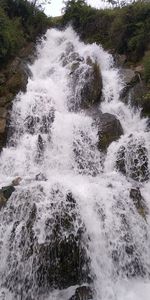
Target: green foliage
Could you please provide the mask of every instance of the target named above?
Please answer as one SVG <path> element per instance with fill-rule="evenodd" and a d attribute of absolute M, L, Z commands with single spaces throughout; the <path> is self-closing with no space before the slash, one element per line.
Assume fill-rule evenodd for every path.
<path fill-rule="evenodd" d="M 49 24 L 49 20 L 45 14 L 35 6 L 35 3 L 30 2 L 26 0 L 0 0 L 0 63 L 1 65 L 13 56 L 15 56 L 18 52 L 20 48 L 28 42 L 33 41 L 37 38 L 37 36 L 41 34 L 45 31 Z"/>
<path fill-rule="evenodd" d="M 15 55 L 19 48 L 23 45 L 24 41 L 23 32 L 20 23 L 19 19 L 15 19 L 14 17 L 13 21 L 11 20 L 7 17 L 2 9 L 0 9 L 0 62 L 1 62 L 6 59 L 10 56 Z"/>
<path fill-rule="evenodd" d="M 145 51 L 150 43 L 150 3 L 146 1 L 138 1 L 129 5 L 126 5 L 121 8 L 117 7 L 113 9 L 98 10 L 91 7 L 86 4 L 85 1 L 77 0 L 68 1 L 65 9 L 65 13 L 61 22 L 65 25 L 70 22 L 83 39 L 88 42 L 92 42 L 101 43 L 106 49 L 110 48 L 114 51 L 120 54 L 126 54 L 129 60 L 135 62 L 141 59 Z"/>

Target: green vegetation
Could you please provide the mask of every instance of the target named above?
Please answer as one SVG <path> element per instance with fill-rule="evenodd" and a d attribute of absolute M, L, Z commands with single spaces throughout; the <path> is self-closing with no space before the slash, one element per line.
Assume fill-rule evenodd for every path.
<path fill-rule="evenodd" d="M 33 3 L 26 0 L 0 0 L 0 66 L 2 67 L 10 58 L 15 56 L 21 48 L 31 41 L 35 41 L 38 35 L 42 34 L 46 29 L 50 23 L 50 19 L 48 19 L 46 15 L 40 10 Z"/>
<path fill-rule="evenodd" d="M 123 8 L 117 7 L 113 9 L 98 10 L 88 6 L 84 0 L 72 0 L 66 2 L 65 12 L 62 21 L 63 25 L 70 23 L 72 24 L 74 28 L 80 35 L 83 40 L 87 42 L 95 42 L 103 45 L 103 47 L 107 49 L 111 49 L 115 52 L 121 54 L 126 54 L 128 59 L 133 62 L 137 62 L 139 60 L 143 57 L 144 53 L 148 48 L 150 44 L 150 3 L 138 1 L 132 4 L 121 7 Z"/>

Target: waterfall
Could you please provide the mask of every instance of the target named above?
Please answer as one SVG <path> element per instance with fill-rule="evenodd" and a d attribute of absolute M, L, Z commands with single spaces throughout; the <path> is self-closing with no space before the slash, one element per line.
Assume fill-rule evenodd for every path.
<path fill-rule="evenodd" d="M 115 68 L 113 58 L 99 46 L 95 44 L 87 45 L 80 41 L 75 32 L 70 27 L 63 31 L 54 29 L 48 30 L 43 39 L 37 47 L 37 58 L 30 68 L 32 76 L 28 80 L 26 93 L 19 93 L 14 100 L 12 109 L 10 126 L 11 136 L 6 147 L 2 151 L 0 159 L 0 187 L 8 186 L 18 175 L 22 180 L 15 189 L 6 205 L 0 211 L 0 299 L 7 300 L 45 300 L 72 300 L 81 298 L 73 298 L 76 289 L 80 286 L 91 287 L 92 295 L 81 299 L 108 300 L 149 300 L 150 284 L 149 280 L 150 272 L 150 203 L 149 199 L 150 189 L 148 169 L 150 154 L 150 137 L 147 127 L 146 119 L 140 117 L 140 110 L 135 111 L 120 100 L 120 94 L 124 84 L 119 70 Z M 100 151 L 97 146 L 98 142 L 98 128 L 94 123 L 88 109 L 81 108 L 81 98 L 84 84 L 93 64 L 97 64 L 101 72 L 103 86 L 101 103 L 96 106 L 98 116 L 105 113 L 113 114 L 120 122 L 124 132 L 118 140 L 111 143 L 106 152 Z M 134 200 L 134 195 L 144 203 L 142 209 Z M 74 79 L 72 73 L 76 74 Z"/>

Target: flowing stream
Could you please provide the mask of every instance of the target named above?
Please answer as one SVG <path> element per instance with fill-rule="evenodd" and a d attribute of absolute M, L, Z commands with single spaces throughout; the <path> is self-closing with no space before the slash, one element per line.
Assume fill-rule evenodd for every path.
<path fill-rule="evenodd" d="M 150 185 L 149 180 L 142 180 L 140 176 L 138 181 L 132 177 L 132 159 L 137 155 L 139 147 L 143 147 L 150 159 L 150 137 L 147 127 L 146 119 L 140 119 L 140 111 L 136 111 L 119 100 L 121 91 L 123 87 L 123 81 L 119 70 L 115 68 L 112 56 L 95 44 L 91 45 L 84 45 L 72 29 L 68 28 L 64 31 L 48 30 L 42 41 L 37 47 L 37 58 L 30 68 L 32 75 L 29 79 L 26 93 L 19 93 L 14 101 L 13 105 L 10 128 L 11 134 L 7 147 L 3 149 L 0 159 L 0 187 L 8 186 L 18 175 L 22 179 L 6 205 L 0 212 L 0 276 L 1 290 L 0 299 L 7 300 L 45 300 L 70 300 L 78 285 L 89 285 L 93 288 L 93 300 L 149 300 L 150 290 L 150 212 Z M 80 92 L 84 83 L 88 57 L 99 65 L 102 74 L 103 88 L 103 100 L 98 109 L 105 113 L 113 114 L 120 120 L 124 133 L 119 140 L 112 142 L 105 155 L 97 147 L 98 140 L 97 127 L 93 125 L 93 120 L 80 106 Z M 79 272 L 78 277 L 82 277 L 77 284 L 72 278 L 71 269 L 67 271 L 70 278 L 71 283 L 68 287 L 64 277 L 56 280 L 55 270 L 58 274 L 61 270 L 52 265 L 48 260 L 47 250 L 51 242 L 59 232 L 59 241 L 70 239 L 66 223 L 66 209 L 69 220 L 69 230 L 78 236 L 82 232 L 78 238 L 82 251 L 81 255 L 86 257 L 87 263 Z M 140 214 L 130 196 L 132 188 L 141 192 L 145 205 L 146 215 Z M 116 168 L 116 162 L 119 149 L 126 149 L 126 176 Z M 71 66 L 75 61 L 82 70 L 78 77 L 78 84 L 74 87 L 71 74 Z M 64 255 L 67 261 L 69 253 L 64 251 Z M 46 273 L 48 268 L 52 269 L 53 274 Z M 49 259 L 53 262 L 53 252 Z M 53 282 L 50 287 L 48 281 Z M 138 164 L 142 163 L 138 158 Z M 53 248 L 55 253 L 55 244 Z"/>

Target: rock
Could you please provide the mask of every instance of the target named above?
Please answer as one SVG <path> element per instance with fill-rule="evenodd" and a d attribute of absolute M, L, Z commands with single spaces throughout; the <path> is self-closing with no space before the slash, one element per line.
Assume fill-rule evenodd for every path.
<path fill-rule="evenodd" d="M 1 209 L 1 208 L 5 206 L 7 202 L 7 199 L 6 199 L 0 189 L 0 211 Z"/>
<path fill-rule="evenodd" d="M 12 193 L 16 190 L 15 189 L 11 184 L 10 186 L 2 187 L 0 190 L 0 209 L 4 206 L 5 206 Z"/>
<path fill-rule="evenodd" d="M 79 53 L 75 52 L 72 44 L 68 42 L 68 46 L 65 53 L 60 58 L 63 66 L 67 66 L 70 71 L 69 74 L 71 90 L 72 90 L 72 95 L 68 100 L 68 105 L 70 110 L 72 111 L 76 111 L 90 107 L 95 103 L 100 102 L 101 97 L 102 93 L 102 78 L 99 66 L 97 62 L 92 60 L 89 56 L 88 56 L 85 62 L 84 58 L 79 55 Z"/>
<path fill-rule="evenodd" d="M 135 70 L 135 72 L 139 74 L 143 74 L 144 70 L 144 69 L 143 65 L 140 65 L 136 66 L 134 70 Z"/>
<path fill-rule="evenodd" d="M 28 83 L 28 77 L 25 71 L 24 73 L 23 70 L 22 70 L 18 68 L 17 74 L 16 72 L 13 76 L 9 77 L 11 78 L 7 81 L 7 86 L 9 90 L 9 92 L 15 95 L 17 94 L 20 90 L 24 92 L 26 91 L 27 81 Z"/>
<path fill-rule="evenodd" d="M 122 99 L 126 97 L 127 97 L 127 95 L 130 89 L 134 87 L 139 81 L 140 83 L 140 78 L 138 74 L 138 73 L 131 69 L 125 69 L 125 68 L 121 70 L 121 75 L 123 79 L 124 84 L 125 82 L 125 87 L 123 89 L 121 93 L 121 97 Z"/>
<path fill-rule="evenodd" d="M 37 57 L 36 51 L 36 47 L 35 43 L 31 42 L 29 43 L 24 47 L 21 50 L 19 54 L 19 58 L 20 56 L 22 62 L 22 59 L 25 64 L 27 63 L 32 64 L 33 64 L 35 60 Z"/>
<path fill-rule="evenodd" d="M 8 118 L 9 115 L 7 109 L 3 107 L 0 107 L 0 152 L 2 149 L 2 147 L 4 147 L 6 143 L 7 134 L 8 124 L 7 126 Z"/>
<path fill-rule="evenodd" d="M 69 300 L 92 300 L 93 298 L 93 293 L 90 287 L 88 286 L 82 286 L 78 288 L 77 288 L 75 293 L 76 294 L 72 296 Z"/>
<path fill-rule="evenodd" d="M 70 192 L 67 196 L 66 203 L 65 205 L 62 203 L 59 211 L 54 213 L 54 219 L 50 219 L 46 221 L 47 230 L 50 225 L 53 229 L 51 235 L 46 243 L 40 246 L 38 250 L 37 259 L 38 263 L 37 264 L 41 266 L 37 271 L 38 286 L 42 281 L 43 283 L 42 277 L 45 276 L 46 282 L 48 282 L 51 287 L 62 288 L 66 288 L 72 285 L 80 284 L 87 281 L 89 276 L 88 264 L 88 260 L 84 249 L 82 245 L 82 235 L 85 229 L 83 223 L 78 218 L 76 209 L 77 209 L 76 203 Z M 77 231 L 75 229 L 75 224 L 79 227 Z"/>
<path fill-rule="evenodd" d="M 85 83 L 82 88 L 81 91 L 81 108 L 87 108 L 100 101 L 102 93 L 102 79 L 99 67 L 97 63 L 95 63 L 97 62 L 93 63 L 89 70 L 86 72 L 85 73 Z"/>
<path fill-rule="evenodd" d="M 127 61 L 127 56 L 125 55 L 114 54 L 114 59 L 117 66 L 118 67 L 123 67 Z"/>
<path fill-rule="evenodd" d="M 6 78 L 5 74 L 1 73 L 0 74 L 0 85 L 1 85 L 5 84 L 6 80 Z"/>
<path fill-rule="evenodd" d="M 11 186 L 2 187 L 1 191 L 3 194 L 3 195 L 7 201 L 9 199 L 11 195 L 15 190 L 14 186 L 10 185 Z"/>
<path fill-rule="evenodd" d="M 113 115 L 109 113 L 102 113 L 100 110 L 98 105 L 94 105 L 93 107 L 87 110 L 85 110 L 85 113 L 90 116 L 93 120 L 93 124 L 98 128 L 98 134 L 99 138 L 98 145 L 98 149 L 105 152 L 110 144 L 114 141 L 117 141 L 123 133 L 123 130 L 120 121 Z"/>
<path fill-rule="evenodd" d="M 35 180 L 40 181 L 47 181 L 47 179 L 45 175 L 41 173 L 40 173 L 36 175 Z"/>
<path fill-rule="evenodd" d="M 51 109 L 47 115 L 43 115 L 41 119 L 39 116 L 29 115 L 25 120 L 24 124 L 26 128 L 28 133 L 33 134 L 35 134 L 35 130 L 38 124 L 39 130 L 40 132 L 45 134 L 50 133 L 50 129 L 54 121 L 55 115 L 54 109 Z"/>
<path fill-rule="evenodd" d="M 124 69 L 126 68 L 122 69 L 122 74 L 124 81 L 125 84 L 128 85 L 132 86 L 135 82 L 136 83 L 139 78 L 138 79 L 137 75 L 134 70 L 130 69 Z"/>
<path fill-rule="evenodd" d="M 125 71 L 126 70 L 125 80 L 125 84 L 126 84 L 121 93 L 121 99 L 124 103 L 128 104 L 129 103 L 133 108 L 137 109 L 141 109 L 141 116 L 144 117 L 149 117 L 150 115 L 150 96 L 149 89 L 146 85 L 143 79 L 143 67 L 144 66 L 140 65 L 136 67 L 135 66 L 134 70 L 129 69 L 123 69 L 123 75 Z"/>
<path fill-rule="evenodd" d="M 111 251 L 112 253 L 112 259 L 114 266 L 115 269 L 118 275 L 125 276 L 129 278 L 133 277 L 137 278 L 138 277 L 142 277 L 146 274 L 146 270 L 142 260 L 141 257 L 141 253 L 142 249 L 136 246 L 135 240 L 132 234 L 132 230 L 131 225 L 128 214 L 126 213 L 126 209 L 122 201 L 122 199 L 120 199 L 117 203 L 117 207 L 119 206 L 121 210 L 120 211 L 119 216 L 120 214 L 120 220 L 116 229 L 117 230 L 117 234 L 119 234 L 117 240 L 111 241 L 112 245 Z"/>
<path fill-rule="evenodd" d="M 98 131 L 99 138 L 99 142 L 98 146 L 100 150 L 105 151 L 106 151 L 108 147 L 113 141 L 117 141 L 123 133 L 123 130 L 120 122 L 114 115 L 107 113 L 105 113 L 101 115 L 100 121 L 99 132 Z"/>
<path fill-rule="evenodd" d="M 5 133 L 6 125 L 6 119 L 0 118 L 0 134 L 1 134 Z"/>
<path fill-rule="evenodd" d="M 5 96 L 0 97 L 0 110 L 3 106 L 4 107 L 7 109 L 10 103 L 13 99 L 13 94 L 9 93 Z"/>
<path fill-rule="evenodd" d="M 135 206 L 139 214 L 146 220 L 146 216 L 148 213 L 148 209 L 146 205 L 143 197 L 142 197 L 140 189 L 138 187 L 136 188 L 132 188 L 130 191 L 130 198 L 132 199 Z"/>
<path fill-rule="evenodd" d="M 96 62 L 92 62 L 92 61 L 89 57 L 87 60 L 88 64 L 83 63 L 75 62 L 71 65 L 71 74 L 70 72 L 71 78 L 71 86 L 73 94 L 71 100 L 70 98 L 68 103 L 70 110 L 75 111 L 77 111 L 81 109 L 86 109 L 90 107 L 96 103 L 99 103 L 101 99 L 102 91 L 102 80 L 101 73 L 99 67 L 99 66 Z"/>
<path fill-rule="evenodd" d="M 28 45 L 21 50 L 18 57 L 16 57 L 7 64 L 4 69 L 1 69 L 0 76 L 0 110 L 1 112 L 4 107 L 7 112 L 6 114 L 6 118 L 0 116 L 0 151 L 6 144 L 7 137 L 10 119 L 9 118 L 9 110 L 11 110 L 11 106 L 12 101 L 18 92 L 21 91 L 25 92 L 26 91 L 26 87 L 28 80 L 28 76 L 31 76 L 31 73 L 29 67 L 27 67 L 27 63 L 32 62 L 30 56 L 33 55 L 35 60 L 35 55 L 32 53 L 35 53 L 35 44 L 31 43 L 28 44 Z"/>
<path fill-rule="evenodd" d="M 79 209 L 75 200 L 70 192 L 68 192 L 64 199 L 58 185 L 51 190 L 51 196 L 53 200 L 47 203 L 48 207 L 50 213 L 42 216 L 42 219 L 44 234 L 41 242 L 40 243 L 35 232 L 37 222 L 41 214 L 38 210 L 38 206 L 30 200 L 30 194 L 32 194 L 32 201 L 34 196 L 33 190 L 22 194 L 22 200 L 25 206 L 25 220 L 16 221 L 12 230 L 10 240 L 10 249 L 11 247 L 10 256 L 8 260 L 9 264 L 9 272 L 6 281 L 6 285 L 10 290 L 11 288 L 16 295 L 21 291 L 18 291 L 19 287 L 23 285 L 23 299 L 26 299 L 26 291 L 28 295 L 32 292 L 33 299 L 37 299 L 37 294 L 40 299 L 44 299 L 44 295 L 55 288 L 63 289 L 75 285 L 81 285 L 90 281 L 89 266 L 89 259 L 82 243 L 83 235 L 85 231 L 85 228 L 80 216 Z M 38 193 L 35 194 L 35 198 L 40 197 L 40 199 L 45 199 L 44 192 L 39 185 Z M 22 272 L 22 261 L 24 262 L 27 272 Z M 13 249 L 18 252 L 19 258 L 14 256 Z M 16 215 L 20 211 L 18 206 L 18 212 L 14 211 Z"/>
<path fill-rule="evenodd" d="M 148 153 L 143 140 L 137 140 L 131 135 L 129 138 L 129 140 L 126 145 L 120 147 L 120 148 L 117 155 L 116 166 L 119 171 L 123 174 L 130 178 L 134 179 L 135 181 L 142 182 L 147 181 L 149 178 L 148 157 Z"/>
<path fill-rule="evenodd" d="M 145 92 L 145 93 L 141 99 L 139 100 L 141 100 L 139 104 L 139 105 L 142 109 L 141 114 L 142 112 L 142 116 L 146 117 L 150 117 L 150 92 Z"/>
<path fill-rule="evenodd" d="M 12 186 L 18 186 L 22 180 L 22 178 L 20 177 L 15 178 L 12 182 Z"/>

